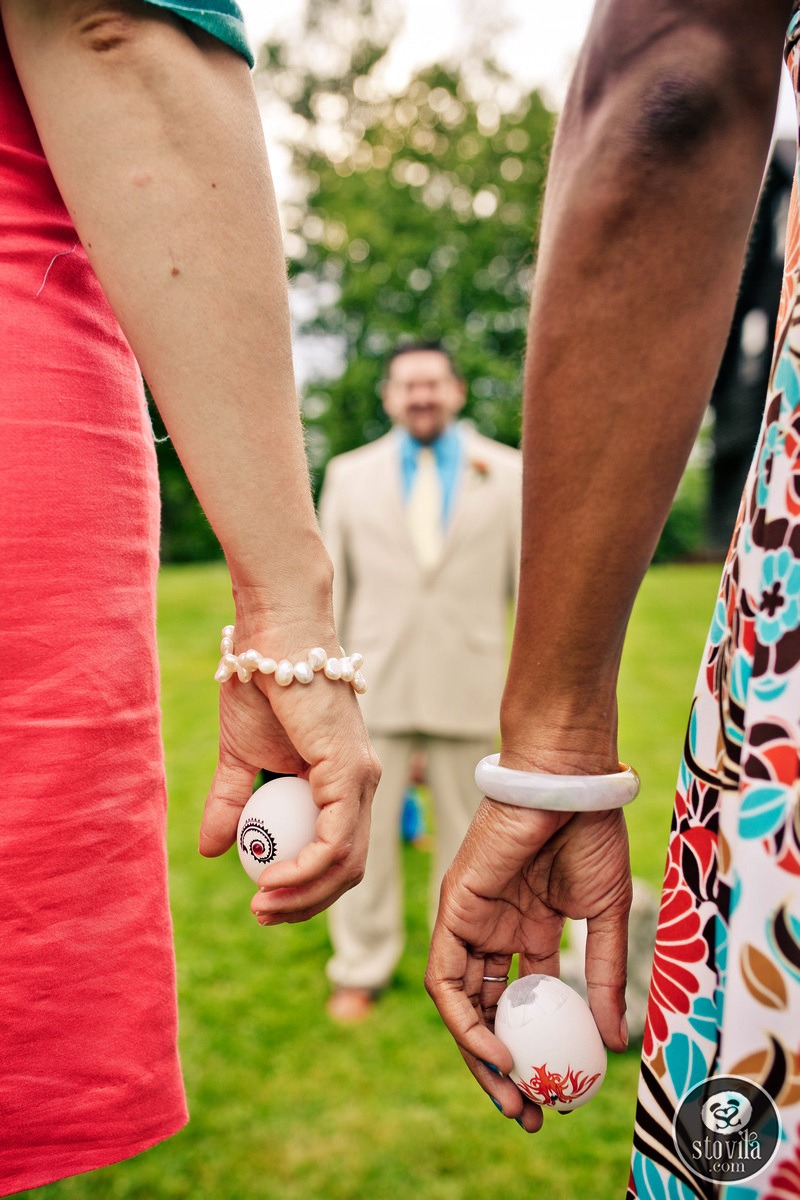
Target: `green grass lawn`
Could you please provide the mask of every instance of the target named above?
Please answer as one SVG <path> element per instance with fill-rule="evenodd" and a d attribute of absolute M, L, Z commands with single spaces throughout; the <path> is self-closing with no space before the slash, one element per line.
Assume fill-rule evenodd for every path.
<path fill-rule="evenodd" d="M 186 1131 L 134 1160 L 27 1195 L 53 1198 L 247 1200 L 526 1200 L 541 1193 L 551 1200 L 619 1200 L 626 1184 L 638 1061 L 635 1051 L 612 1059 L 601 1096 L 569 1122 L 550 1115 L 541 1134 L 531 1137 L 499 1114 L 474 1084 L 422 987 L 426 953 L 425 882 L 429 856 L 417 848 L 404 851 L 409 900 L 408 944 L 395 985 L 365 1024 L 351 1029 L 335 1028 L 325 1016 L 327 935 L 324 915 L 306 925 L 260 929 L 248 909 L 252 888 L 233 853 L 217 861 L 202 860 L 195 851 L 199 814 L 215 760 L 216 685 L 212 680 L 218 631 L 233 615 L 224 567 L 169 567 L 162 573 L 160 625 L 165 739 L 170 787 L 170 862 L 180 990 L 182 1055 L 192 1117 Z M 686 714 L 718 580 L 718 567 L 655 567 L 647 578 L 635 611 L 622 673 L 620 752 L 643 776 L 642 795 L 628 811 L 635 872 L 655 884 L 659 880 Z"/>

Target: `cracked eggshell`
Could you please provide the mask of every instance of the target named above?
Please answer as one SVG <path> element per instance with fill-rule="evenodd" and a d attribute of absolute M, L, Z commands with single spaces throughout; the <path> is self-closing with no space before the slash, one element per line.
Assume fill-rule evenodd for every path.
<path fill-rule="evenodd" d="M 242 866 L 252 881 L 257 882 L 264 868 L 271 863 L 294 859 L 307 844 L 314 840 L 316 821 L 319 811 L 312 797 L 311 785 L 305 780 L 295 777 L 281 777 L 267 782 L 255 791 L 241 812 L 237 833 L 237 849 Z"/>
<path fill-rule="evenodd" d="M 579 994 L 558 978 L 535 974 L 518 978 L 506 988 L 498 1002 L 493 1031 L 513 1056 L 513 1069 L 509 1076 L 525 1095 L 545 1109 L 569 1112 L 591 1100 L 601 1088 L 607 1065 L 606 1050 L 589 1007 Z"/>

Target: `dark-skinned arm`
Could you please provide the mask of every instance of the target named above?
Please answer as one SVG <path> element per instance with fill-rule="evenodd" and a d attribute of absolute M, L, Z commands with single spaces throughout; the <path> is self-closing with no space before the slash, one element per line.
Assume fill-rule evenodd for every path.
<path fill-rule="evenodd" d="M 588 775 L 617 770 L 616 683 L 629 614 L 699 428 L 729 329 L 749 228 L 768 153 L 790 2 L 736 0 L 674 1 L 643 7 L 634 0 L 600 0 L 561 117 L 551 162 L 531 308 L 525 376 L 523 538 L 520 593 L 512 656 L 501 712 L 502 764 L 523 770 Z M 531 1132 L 541 1126 L 541 1111 L 483 1063 L 508 1071 L 511 1057 L 492 1034 L 492 1016 L 503 985 L 483 983 L 482 976 L 504 974 L 518 951 L 521 972 L 558 973 L 558 949 L 564 918 L 588 918 L 586 972 L 590 1003 L 604 1041 L 615 1051 L 625 1047 L 624 996 L 630 868 L 624 819 L 620 812 L 579 815 L 534 812 L 485 800 L 444 882 L 426 984 L 478 1082 Z"/>

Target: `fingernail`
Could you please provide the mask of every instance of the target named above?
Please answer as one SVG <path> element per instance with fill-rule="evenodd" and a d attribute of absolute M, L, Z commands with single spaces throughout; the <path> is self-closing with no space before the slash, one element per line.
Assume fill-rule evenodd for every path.
<path fill-rule="evenodd" d="M 623 1016 L 620 1025 L 620 1036 L 626 1048 L 627 1047 L 629 1038 L 628 1027 L 626 1017 Z"/>
<path fill-rule="evenodd" d="M 481 1060 L 486 1068 L 491 1072 L 500 1077 L 503 1077 L 503 1074 L 494 1064 Z"/>
<path fill-rule="evenodd" d="M 493 1096 L 489 1096 L 498 1111 L 503 1112 L 502 1106 Z"/>
<path fill-rule="evenodd" d="M 570 1110 L 555 1110 L 559 1112 L 559 1115 L 571 1115 L 574 1110 L 572 1109 L 568 1109 Z"/>
<path fill-rule="evenodd" d="M 525 1129 L 523 1122 L 521 1117 L 516 1117 L 515 1121 L 521 1128 Z"/>

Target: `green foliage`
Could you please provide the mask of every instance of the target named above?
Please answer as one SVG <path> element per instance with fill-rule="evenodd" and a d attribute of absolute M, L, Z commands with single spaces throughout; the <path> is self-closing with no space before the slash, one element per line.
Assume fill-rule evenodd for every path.
<path fill-rule="evenodd" d="M 415 75 L 400 96 L 389 93 L 381 82 L 388 46 L 387 33 L 368 3 L 332 5 L 327 0 L 310 6 L 303 37 L 266 46 L 261 61 L 265 83 L 291 106 L 293 166 L 306 194 L 287 214 L 294 290 L 302 313 L 301 333 L 327 342 L 344 365 L 333 377 L 312 379 L 304 403 L 313 466 L 320 467 L 329 456 L 375 438 L 387 427 L 378 396 L 384 358 L 399 339 L 443 340 L 471 385 L 467 413 L 483 432 L 515 445 L 519 441 L 521 377 L 533 244 L 553 120 L 538 93 L 519 94 L 487 57 L 478 56 L 463 64 L 431 66 Z M 360 11 L 359 33 L 346 46 L 340 32 L 342 11 Z M 340 47 L 334 64 L 326 53 L 332 42 Z"/>
<path fill-rule="evenodd" d="M 169 563 L 207 561 L 222 557 L 222 552 L 215 535 L 197 500 L 171 441 L 168 436 L 156 406 L 148 389 L 147 396 L 155 436 L 161 494 L 161 561 Z"/>
<path fill-rule="evenodd" d="M 284 211 L 295 312 L 302 345 L 327 361 L 307 383 L 303 403 L 309 456 L 316 488 L 328 457 L 378 437 L 388 426 L 380 402 L 380 381 L 386 355 L 400 339 L 443 340 L 470 384 L 466 413 L 484 433 L 516 446 L 521 426 L 521 378 L 535 237 L 553 121 L 538 92 L 519 93 L 492 63 L 487 40 L 456 64 L 430 66 L 416 74 L 399 96 L 382 83 L 393 30 L 387 7 L 368 0 L 315 0 L 307 6 L 302 28 L 262 48 L 258 79 L 290 112 L 289 132 L 298 196 Z M 163 503 L 161 556 L 166 563 L 219 558 L 219 545 L 199 507 L 169 440 L 158 444 Z M 680 494 L 656 553 L 657 562 L 688 555 L 701 539 L 701 517 L 692 494 Z M 165 433 L 154 410 L 157 435 Z"/>
<path fill-rule="evenodd" d="M 655 563 L 689 559 L 702 549 L 705 533 L 707 497 L 707 470 L 705 466 L 690 466 L 685 473 L 653 557 Z"/>

